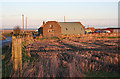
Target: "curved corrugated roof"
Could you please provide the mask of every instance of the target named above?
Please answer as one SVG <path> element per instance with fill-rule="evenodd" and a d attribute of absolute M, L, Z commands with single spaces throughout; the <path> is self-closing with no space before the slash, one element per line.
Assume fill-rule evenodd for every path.
<path fill-rule="evenodd" d="M 80 30 L 83 29 L 85 30 L 83 25 L 79 22 L 58 22 L 58 23 L 62 29 L 62 34 L 79 34 L 83 32 L 83 31 Z"/>
<path fill-rule="evenodd" d="M 62 27 L 66 27 L 70 28 L 71 27 L 83 25 L 78 22 L 58 22 L 58 24 Z"/>

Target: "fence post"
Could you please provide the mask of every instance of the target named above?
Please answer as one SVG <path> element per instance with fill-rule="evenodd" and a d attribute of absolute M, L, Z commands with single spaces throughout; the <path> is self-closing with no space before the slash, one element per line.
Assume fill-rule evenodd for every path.
<path fill-rule="evenodd" d="M 15 75 L 19 76 L 17 77 L 22 77 L 22 48 L 21 45 L 22 47 L 21 43 L 21 39 L 18 35 L 17 39 L 15 36 L 12 36 L 12 54 L 13 66 L 15 73 Z"/>
<path fill-rule="evenodd" d="M 19 62 L 20 60 L 19 66 L 20 64 L 20 77 L 22 77 L 22 46 L 21 39 L 19 39 L 20 47 L 20 51 L 19 52 L 20 54 L 19 57 L 20 55 L 19 60 L 20 58 Z"/>
<path fill-rule="evenodd" d="M 15 36 L 12 36 L 12 62 L 14 58 L 14 44 Z"/>

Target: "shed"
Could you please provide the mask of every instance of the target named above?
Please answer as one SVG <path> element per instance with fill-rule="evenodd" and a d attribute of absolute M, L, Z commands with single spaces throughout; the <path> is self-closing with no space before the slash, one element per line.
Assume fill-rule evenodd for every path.
<path fill-rule="evenodd" d="M 53 21 L 50 21 L 46 22 L 43 26 L 38 29 L 40 30 L 38 30 L 40 34 L 41 34 L 45 37 L 57 36 L 62 35 L 73 35 L 80 34 L 84 34 L 85 30 L 83 24 L 82 26 L 81 22 L 61 22 Z"/>

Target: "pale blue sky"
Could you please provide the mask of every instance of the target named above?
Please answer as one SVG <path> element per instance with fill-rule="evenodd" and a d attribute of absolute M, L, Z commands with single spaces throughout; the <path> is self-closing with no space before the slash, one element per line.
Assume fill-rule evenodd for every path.
<path fill-rule="evenodd" d="M 118 2 L 120 0 L 0 0 L 0 2 Z"/>
<path fill-rule="evenodd" d="M 82 22 L 83 25 L 88 26 L 88 25 L 97 27 L 112 26 L 118 26 L 118 2 L 3 2 L 5 3 L 1 3 L 1 12 L 2 12 L 0 16 L 2 21 L 2 25 L 6 28 L 14 27 L 14 26 L 18 25 L 22 27 L 22 17 L 21 15 L 23 14 L 28 17 L 28 27 L 31 28 L 38 28 L 41 24 L 42 26 L 42 21 L 49 21 L 51 20 L 60 21 L 60 22 L 64 20 L 64 16 L 66 16 L 66 21 L 78 21 Z"/>

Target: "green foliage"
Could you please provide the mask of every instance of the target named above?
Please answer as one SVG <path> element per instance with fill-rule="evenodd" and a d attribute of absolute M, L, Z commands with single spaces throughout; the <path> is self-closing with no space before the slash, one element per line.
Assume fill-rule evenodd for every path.
<path fill-rule="evenodd" d="M 2 61 L 2 77 L 6 77 L 5 76 L 9 77 L 11 73 L 12 68 L 13 70 L 13 65 L 10 60 L 11 60 L 12 53 L 11 55 L 12 44 L 11 46 L 11 44 L 9 45 L 3 46 L 2 49 L 2 55 L 6 56 L 5 57 Z"/>
<path fill-rule="evenodd" d="M 96 37 L 99 38 L 120 38 L 120 37 L 105 37 L 101 36 L 103 37 Z"/>
<path fill-rule="evenodd" d="M 107 37 L 110 38 L 120 38 L 120 37 Z"/>
<path fill-rule="evenodd" d="M 67 34 L 63 35 L 66 36 L 67 36 Z"/>
<path fill-rule="evenodd" d="M 25 46 L 26 45 L 26 41 L 22 42 L 22 45 Z"/>
<path fill-rule="evenodd" d="M 25 47 L 26 42 L 22 42 L 22 64 L 23 62 L 22 66 L 26 60 L 26 59 L 30 59 L 29 58 L 25 49 L 26 49 L 26 45 Z"/>
<path fill-rule="evenodd" d="M 31 56 L 30 58 L 27 54 L 28 52 L 27 53 L 26 48 L 25 44 L 26 46 L 26 41 L 22 43 L 23 47 L 22 45 L 22 64 L 23 66 L 26 60 L 27 62 L 30 61 L 29 63 L 30 65 L 33 61 L 38 59 L 38 55 L 36 54 L 31 54 L 30 52 Z"/>
<path fill-rule="evenodd" d="M 44 40 L 49 39 L 47 40 L 56 39 L 61 39 L 55 36 L 53 37 L 49 37 L 37 38 L 37 40 Z"/>
<path fill-rule="evenodd" d="M 96 37 L 99 38 L 106 38 L 102 36 L 103 37 Z"/>
<path fill-rule="evenodd" d="M 8 33 L 6 32 L 1 34 L 4 36 L 8 36 L 8 37 L 12 36 L 12 33 Z"/>
<path fill-rule="evenodd" d="M 120 77 L 119 73 L 117 71 L 115 72 L 110 72 L 98 71 L 96 71 L 92 72 L 94 71 L 90 72 L 89 74 L 86 74 L 86 77 Z"/>
<path fill-rule="evenodd" d="M 60 39 L 58 37 L 54 36 L 54 37 L 49 38 L 51 39 Z"/>
<path fill-rule="evenodd" d="M 61 39 L 67 39 L 65 37 Z"/>
<path fill-rule="evenodd" d="M 79 39 L 82 37 L 77 37 Z"/>
<path fill-rule="evenodd" d="M 49 39 L 47 37 L 45 38 L 39 38 L 40 40 Z"/>
<path fill-rule="evenodd" d="M 20 34 L 21 30 L 19 26 L 16 26 L 15 28 L 14 26 L 13 33 L 16 37 L 17 36 Z"/>

